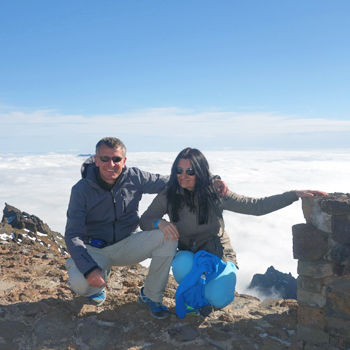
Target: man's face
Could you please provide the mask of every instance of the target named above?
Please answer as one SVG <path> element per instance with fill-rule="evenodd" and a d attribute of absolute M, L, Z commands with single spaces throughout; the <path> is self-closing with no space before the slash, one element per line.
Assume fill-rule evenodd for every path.
<path fill-rule="evenodd" d="M 102 179 L 106 182 L 110 184 L 114 184 L 116 180 L 119 176 L 124 168 L 125 164 L 127 158 L 123 156 L 121 148 L 114 149 L 102 144 L 99 150 L 99 153 L 94 157 L 96 166 L 99 168 L 100 175 Z M 106 156 L 111 158 L 113 157 L 119 157 L 123 159 L 119 162 L 114 163 L 112 159 L 107 162 L 103 162 L 100 158 L 102 156 Z"/>

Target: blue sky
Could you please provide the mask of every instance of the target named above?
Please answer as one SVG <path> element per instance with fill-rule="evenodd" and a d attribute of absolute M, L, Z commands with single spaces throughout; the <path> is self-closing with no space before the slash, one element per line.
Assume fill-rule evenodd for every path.
<path fill-rule="evenodd" d="M 122 139 L 130 151 L 178 151 L 187 146 L 203 149 L 258 149 L 349 148 L 350 130 L 350 101 L 349 97 L 350 65 L 350 2 L 334 0 L 263 0 L 244 1 L 232 0 L 179 0 L 57 1 L 15 0 L 1 3 L 0 28 L 0 152 L 65 152 L 71 150 L 82 152 L 93 152 L 93 146 L 102 136 L 115 136 Z"/>

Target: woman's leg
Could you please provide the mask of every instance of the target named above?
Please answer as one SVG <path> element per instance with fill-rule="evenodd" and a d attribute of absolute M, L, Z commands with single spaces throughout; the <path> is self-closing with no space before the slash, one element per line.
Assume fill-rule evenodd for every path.
<path fill-rule="evenodd" d="M 205 296 L 208 302 L 215 307 L 222 308 L 228 305 L 234 300 L 234 296 L 236 280 L 237 267 L 231 262 L 227 262 L 227 265 L 223 272 L 218 276 L 205 285 Z M 172 263 L 172 267 L 174 278 L 179 284 L 185 276 L 192 270 L 193 260 L 195 254 L 189 251 L 180 251 L 175 256 Z"/>
<path fill-rule="evenodd" d="M 172 263 L 172 267 L 173 275 L 175 279 L 179 285 L 182 280 L 192 269 L 194 256 L 195 254 L 189 251 L 184 250 L 177 253 L 174 258 Z"/>
<path fill-rule="evenodd" d="M 222 273 L 218 276 L 205 285 L 205 296 L 208 302 L 215 307 L 222 308 L 226 306 L 231 303 L 234 299 L 234 295 L 236 282 L 236 278 L 237 268 L 233 263 L 228 261 L 226 267 Z"/>

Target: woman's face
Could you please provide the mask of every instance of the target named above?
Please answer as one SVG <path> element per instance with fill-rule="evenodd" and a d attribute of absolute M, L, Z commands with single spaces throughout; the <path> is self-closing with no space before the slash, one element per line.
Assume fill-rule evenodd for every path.
<path fill-rule="evenodd" d="M 195 186 L 196 176 L 194 175 L 188 175 L 186 172 L 187 168 L 192 170 L 192 165 L 190 160 L 188 159 L 181 158 L 178 163 L 177 168 L 181 168 L 182 172 L 181 174 L 177 174 L 178 181 L 180 186 L 185 189 L 187 189 L 191 191 L 193 190 Z"/>

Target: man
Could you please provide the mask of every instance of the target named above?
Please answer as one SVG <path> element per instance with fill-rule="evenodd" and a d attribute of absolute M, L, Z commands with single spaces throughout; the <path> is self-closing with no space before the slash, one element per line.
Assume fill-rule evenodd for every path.
<path fill-rule="evenodd" d="M 105 290 L 106 282 L 111 266 L 127 266 L 139 263 L 147 258 L 151 258 L 149 272 L 146 278 L 144 287 L 140 291 L 138 302 L 141 306 L 149 308 L 152 316 L 161 319 L 171 316 L 166 306 L 162 304 L 163 294 L 168 279 L 171 263 L 177 247 L 177 242 L 176 238 L 172 240 L 166 239 L 160 230 L 136 232 L 139 223 L 138 210 L 139 203 L 144 193 L 154 194 L 160 192 L 166 185 L 168 177 L 157 175 L 142 171 L 137 168 L 129 168 L 125 167 L 126 157 L 126 149 L 122 141 L 116 138 L 107 137 L 100 140 L 97 144 L 93 163 L 91 159 L 84 163 L 82 170 L 82 178 L 72 189 L 67 215 L 67 222 L 65 236 L 66 245 L 71 256 L 66 262 L 69 278 L 68 285 L 78 294 L 88 297 L 88 303 L 99 306 L 105 301 L 106 295 Z M 218 191 L 224 194 L 228 191 L 224 183 L 219 182 Z"/>

